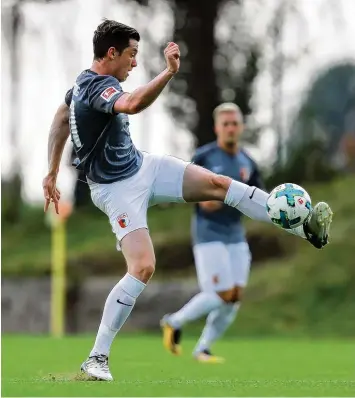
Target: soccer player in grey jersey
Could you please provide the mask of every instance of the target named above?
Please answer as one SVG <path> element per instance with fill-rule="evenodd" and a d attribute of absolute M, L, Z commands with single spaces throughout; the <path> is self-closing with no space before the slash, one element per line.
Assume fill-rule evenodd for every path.
<path fill-rule="evenodd" d="M 221 201 L 254 219 L 270 222 L 266 212 L 267 193 L 201 167 L 170 156 L 160 156 L 141 152 L 135 148 L 130 136 L 128 115 L 138 113 L 151 105 L 178 71 L 180 66 L 180 53 L 178 44 L 170 42 L 164 50 L 166 68 L 149 83 L 129 93 L 123 91 L 121 84 L 137 65 L 138 44 L 141 36 L 135 29 L 112 20 L 106 20 L 97 27 L 93 39 L 94 58 L 91 68 L 81 73 L 55 114 L 49 137 L 48 148 L 49 171 L 43 182 L 45 209 L 53 202 L 57 212 L 60 193 L 56 186 L 56 181 L 64 145 L 70 133 L 77 156 L 76 165 L 86 173 L 93 203 L 107 215 L 127 263 L 127 273 L 113 288 L 107 298 L 95 343 L 81 369 L 90 376 L 103 380 L 113 380 L 107 363 L 112 342 L 131 312 L 137 298 L 141 294 L 152 275 L 155 267 L 155 256 L 147 225 L 147 208 L 156 204 L 171 202 L 198 202 L 214 200 Z M 328 232 L 331 219 L 331 209 L 323 202 L 315 206 L 311 217 L 303 226 L 290 231 L 320 248 L 328 243 Z"/>
<path fill-rule="evenodd" d="M 235 318 L 239 309 L 243 290 L 247 283 L 250 269 L 251 256 L 241 220 L 242 213 L 220 201 L 205 201 L 195 205 L 195 212 L 192 222 L 192 234 L 193 248 L 198 281 L 201 292 L 196 295 L 182 308 L 173 314 L 166 315 L 161 322 L 163 330 L 163 341 L 169 351 L 177 356 L 180 352 L 181 329 L 185 324 L 208 314 L 206 325 L 200 338 L 192 354 L 198 361 L 211 363 L 224 362 L 223 358 L 212 355 L 211 346 L 226 330 Z M 241 147 L 239 141 L 244 128 L 243 116 L 238 106 L 232 103 L 223 103 L 214 110 L 215 131 L 217 136 L 216 141 L 198 148 L 193 159 L 194 163 L 214 172 L 218 172 L 251 186 L 263 189 L 263 183 L 257 165 Z"/>

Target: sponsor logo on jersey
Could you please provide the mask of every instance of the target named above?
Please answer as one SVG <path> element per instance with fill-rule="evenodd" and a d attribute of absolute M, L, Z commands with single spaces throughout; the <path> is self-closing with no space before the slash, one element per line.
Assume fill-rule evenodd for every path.
<path fill-rule="evenodd" d="M 112 97 L 117 93 L 120 92 L 114 87 L 109 87 L 105 89 L 100 96 L 106 101 L 109 102 Z"/>

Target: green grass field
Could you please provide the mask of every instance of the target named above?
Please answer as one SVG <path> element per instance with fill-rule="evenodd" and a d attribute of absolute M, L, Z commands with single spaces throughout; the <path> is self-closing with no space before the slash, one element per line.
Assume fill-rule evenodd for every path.
<path fill-rule="evenodd" d="M 159 336 L 135 335 L 130 337 L 122 336 L 115 341 L 111 354 L 110 365 L 115 381 L 110 383 L 83 381 L 78 375 L 77 370 L 92 344 L 93 337 L 73 337 L 57 340 L 45 337 L 2 336 L 2 396 L 355 396 L 355 372 L 354 341 L 320 340 L 316 341 L 304 340 L 275 339 L 225 340 L 218 343 L 215 348 L 218 354 L 225 356 L 227 360 L 226 364 L 211 365 L 197 363 L 192 360 L 190 354 L 194 341 L 190 339 L 183 340 L 184 356 L 177 358 L 171 356 L 163 350 Z"/>

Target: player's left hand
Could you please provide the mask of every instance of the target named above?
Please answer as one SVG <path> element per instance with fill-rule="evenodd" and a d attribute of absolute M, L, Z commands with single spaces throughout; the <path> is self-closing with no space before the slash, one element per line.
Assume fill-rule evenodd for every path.
<path fill-rule="evenodd" d="M 43 180 L 42 184 L 45 201 L 44 208 L 44 213 L 48 210 L 50 203 L 53 202 L 55 207 L 56 213 L 59 214 L 59 208 L 60 192 L 56 187 L 56 183 L 57 175 L 55 174 L 49 173 Z"/>
<path fill-rule="evenodd" d="M 174 74 L 178 72 L 180 65 L 180 53 L 179 46 L 175 43 L 171 42 L 170 41 L 164 51 L 164 55 L 166 60 L 167 66 L 167 68 L 170 72 Z"/>

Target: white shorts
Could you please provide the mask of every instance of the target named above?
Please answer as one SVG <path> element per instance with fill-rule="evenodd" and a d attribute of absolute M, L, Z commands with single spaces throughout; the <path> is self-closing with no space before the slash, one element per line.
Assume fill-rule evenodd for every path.
<path fill-rule="evenodd" d="M 251 255 L 248 244 L 244 242 L 233 244 L 225 244 L 217 241 L 197 244 L 193 248 L 199 286 L 202 291 L 210 291 L 219 292 L 226 291 L 236 286 L 244 287 L 247 283 L 250 271 Z"/>
<path fill-rule="evenodd" d="M 183 198 L 183 180 L 185 169 L 189 163 L 177 158 L 171 156 L 143 153 L 143 162 L 139 171 L 134 175 L 127 179 L 109 184 L 100 184 L 89 181 L 89 185 L 91 192 L 91 197 L 94 204 L 108 216 L 113 231 L 117 238 L 117 249 L 120 250 L 120 246 L 119 242 L 129 233 L 140 228 L 148 228 L 147 221 L 147 211 L 148 207 L 161 203 L 180 202 L 185 202 Z"/>

